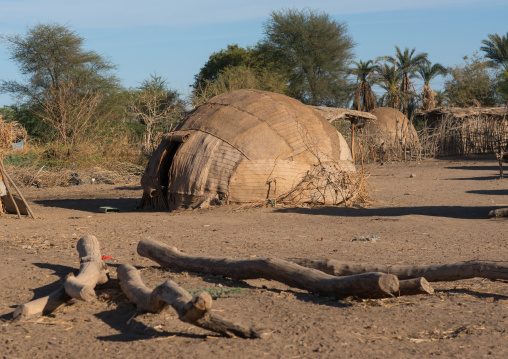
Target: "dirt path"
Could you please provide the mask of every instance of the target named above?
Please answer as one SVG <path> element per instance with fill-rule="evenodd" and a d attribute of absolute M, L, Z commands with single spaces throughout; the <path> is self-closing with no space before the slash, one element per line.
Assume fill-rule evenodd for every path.
<path fill-rule="evenodd" d="M 218 277 L 168 271 L 135 254 L 139 238 L 150 237 L 175 246 L 189 254 L 243 258 L 271 256 L 282 258 L 332 258 L 344 261 L 390 264 L 432 264 L 477 259 L 502 261 L 508 258 L 508 219 L 486 219 L 490 209 L 508 206 L 508 179 L 498 180 L 497 161 L 478 157 L 424 161 L 420 163 L 372 165 L 368 167 L 372 202 L 363 208 L 329 208 L 297 209 L 276 207 L 249 209 L 230 207 L 175 213 L 147 213 L 134 211 L 141 195 L 140 186 L 86 185 L 64 188 L 24 189 L 24 194 L 32 203 L 38 220 L 18 219 L 11 215 L 0 217 L 0 358 L 69 358 L 74 357 L 155 358 L 159 357 L 194 358 L 418 358 L 434 356 L 465 358 L 508 358 L 508 282 L 475 279 L 446 283 L 434 283 L 436 294 L 376 300 L 338 299 L 317 296 L 273 282 L 260 280 L 234 282 Z M 144 280 L 152 288 L 169 277 L 188 290 L 205 289 L 216 294 L 214 308 L 226 316 L 245 323 L 274 329 L 273 338 L 266 340 L 227 339 L 180 322 L 170 310 L 160 315 L 144 314 L 131 319 L 136 311 L 119 291 L 114 265 L 130 263 L 139 267 Z M 87 233 L 94 234 L 101 243 L 103 254 L 109 255 L 113 281 L 97 289 L 98 301 L 92 304 L 74 302 L 41 319 L 23 323 L 10 321 L 17 305 L 46 294 L 56 288 L 60 279 L 78 267 L 75 241 Z M 354 237 L 376 235 L 380 241 L 373 243 L 351 242 Z M 116 206 L 121 213 L 99 214 L 99 206 Z"/>

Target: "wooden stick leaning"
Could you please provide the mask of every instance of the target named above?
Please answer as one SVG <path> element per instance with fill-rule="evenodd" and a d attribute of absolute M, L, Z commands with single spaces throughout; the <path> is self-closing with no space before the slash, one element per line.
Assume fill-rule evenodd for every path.
<path fill-rule="evenodd" d="M 180 320 L 208 330 L 216 332 L 228 337 L 257 338 L 267 338 L 271 335 L 270 331 L 258 329 L 252 329 L 241 324 L 229 321 L 215 314 L 211 313 L 212 299 L 208 293 L 202 292 L 192 296 L 185 290 L 169 279 L 152 291 L 144 284 L 138 272 L 132 265 L 123 264 L 118 267 L 117 272 L 121 287 L 127 298 L 136 304 L 138 310 L 142 311 L 159 312 L 169 305 L 174 308 L 178 315 Z"/>
<path fill-rule="evenodd" d="M 3 165 L 0 165 L 0 169 L 2 173 L 3 177 L 7 178 L 4 182 L 6 185 L 8 192 L 10 193 L 9 187 L 7 187 L 7 183 L 10 182 L 15 189 L 22 200 L 27 209 L 28 214 L 34 219 L 36 219 L 35 218 L 34 214 L 22 193 L 17 186 L 13 180 L 12 182 L 12 180 L 3 167 Z M 19 217 L 19 211 L 18 207 L 16 203 L 12 197 L 12 194 L 10 194 L 10 197 L 13 202 L 15 206 Z"/>
<path fill-rule="evenodd" d="M 236 280 L 255 279 L 261 278 L 278 281 L 290 286 L 333 297 L 357 296 L 362 297 L 382 297 L 391 296 L 399 291 L 399 281 L 395 275 L 382 273 L 367 273 L 345 277 L 336 277 L 314 269 L 306 268 L 294 263 L 274 258 L 266 258 L 238 260 L 214 257 L 194 257 L 182 253 L 175 248 L 145 237 L 139 243 L 137 248 L 138 254 L 153 260 L 162 266 L 173 269 L 208 274 L 222 275 Z"/>
<path fill-rule="evenodd" d="M 21 215 L 17 204 L 12 194 L 12 190 L 11 192 L 9 181 L 6 175 L 6 173 L 4 169 L 3 170 L 3 166 L 0 162 L 0 172 L 5 179 L 4 182 L 6 188 L 10 199 L 12 202 L 15 208 L 18 218 L 21 218 Z"/>
<path fill-rule="evenodd" d="M 473 278 L 477 277 L 491 279 L 508 279 L 508 262 L 499 262 L 474 260 L 470 261 L 436 265 L 422 265 L 418 266 L 404 265 L 388 265 L 357 263 L 346 263 L 331 259 L 327 260 L 291 259 L 292 261 L 306 267 L 316 269 L 332 275 L 340 277 L 369 272 L 373 271 L 393 274 L 401 280 L 423 277 L 429 282 L 444 281 L 452 281 Z"/>
<path fill-rule="evenodd" d="M 102 261 L 102 257 L 100 249 L 100 245 L 96 237 L 92 235 L 84 235 L 78 242 L 76 247 L 78 251 L 80 259 L 80 268 L 79 273 L 76 277 L 72 273 L 68 275 L 64 284 L 65 292 L 70 296 L 77 299 L 87 301 L 93 301 L 96 297 L 94 287 L 98 284 L 102 284 L 108 282 L 108 272 L 106 264 Z"/>

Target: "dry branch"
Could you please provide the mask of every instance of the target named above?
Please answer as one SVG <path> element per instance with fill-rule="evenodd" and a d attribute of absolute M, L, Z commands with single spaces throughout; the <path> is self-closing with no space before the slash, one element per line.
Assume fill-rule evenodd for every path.
<path fill-rule="evenodd" d="M 25 320 L 30 317 L 37 315 L 39 316 L 48 314 L 54 311 L 61 305 L 67 302 L 70 298 L 65 292 L 63 285 L 56 290 L 47 296 L 43 297 L 37 299 L 21 305 L 17 307 L 13 314 L 13 319 L 20 320 Z"/>
<path fill-rule="evenodd" d="M 102 260 L 100 249 L 100 245 L 96 237 L 92 235 L 87 235 L 78 240 L 77 247 L 80 259 L 80 269 L 79 273 L 76 277 L 71 273 L 67 278 L 64 284 L 65 291 L 70 296 L 74 298 L 86 301 L 92 301 L 96 298 L 94 287 L 98 284 L 102 284 L 108 281 L 107 270 L 107 266 Z"/>
<path fill-rule="evenodd" d="M 356 296 L 363 297 L 382 297 L 391 296 L 399 290 L 399 281 L 394 275 L 382 273 L 367 273 L 340 278 L 335 277 L 314 269 L 306 268 L 294 263 L 274 258 L 265 258 L 241 260 L 213 257 L 194 257 L 182 253 L 177 249 L 151 239 L 145 238 L 139 242 L 137 250 L 140 255 L 151 259 L 162 266 L 173 269 L 208 274 L 222 275 L 236 280 L 255 279 L 261 278 L 278 281 L 290 286 L 329 296 L 338 297 Z"/>
<path fill-rule="evenodd" d="M 118 267 L 118 277 L 122 290 L 128 298 L 135 303 L 138 309 L 142 311 L 159 312 L 169 305 L 173 307 L 182 321 L 208 330 L 216 332 L 228 337 L 257 338 L 267 338 L 271 332 L 263 330 L 250 328 L 238 323 L 233 322 L 211 313 L 212 299 L 208 293 L 202 292 L 192 296 L 185 290 L 169 279 L 152 291 L 144 284 L 137 270 L 132 265 L 124 264 Z"/>
<path fill-rule="evenodd" d="M 452 281 L 473 278 L 477 277 L 491 279 L 508 279 L 508 262 L 481 261 L 477 260 L 447 264 L 414 266 L 408 265 L 390 265 L 355 263 L 346 263 L 331 259 L 326 260 L 292 259 L 294 262 L 306 267 L 316 269 L 329 274 L 340 277 L 370 272 L 390 273 L 396 276 L 401 280 L 423 277 L 429 282 L 444 281 Z"/>
<path fill-rule="evenodd" d="M 399 283 L 399 293 L 401 296 L 404 295 L 429 294 L 434 294 L 434 289 L 424 277 L 417 278 L 402 280 Z"/>
<path fill-rule="evenodd" d="M 492 210 L 489 212 L 488 217 L 489 218 L 508 217 L 508 208 L 499 208 L 501 209 Z"/>

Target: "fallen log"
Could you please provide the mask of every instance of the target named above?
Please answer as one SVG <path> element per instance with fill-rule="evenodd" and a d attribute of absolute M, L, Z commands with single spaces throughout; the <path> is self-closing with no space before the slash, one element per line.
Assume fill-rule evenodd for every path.
<path fill-rule="evenodd" d="M 124 264 L 119 266 L 117 272 L 121 287 L 127 298 L 136 304 L 138 310 L 158 313 L 169 305 L 175 309 L 181 321 L 215 332 L 228 337 L 257 338 L 267 338 L 271 335 L 271 331 L 250 328 L 238 323 L 227 320 L 215 314 L 211 313 L 212 303 L 212 298 L 207 292 L 201 292 L 192 296 L 185 290 L 172 281 L 168 280 L 151 291 L 143 282 L 137 270 L 132 265 Z"/>
<path fill-rule="evenodd" d="M 144 238 L 138 244 L 137 250 L 140 255 L 148 258 L 167 268 L 207 274 L 221 275 L 235 280 L 256 279 L 260 278 L 277 281 L 290 286 L 333 297 L 346 297 L 350 296 L 367 297 L 382 297 L 391 296 L 399 291 L 399 281 L 395 275 L 382 273 L 367 273 L 343 277 L 337 277 L 326 274 L 318 270 L 303 267 L 298 264 L 274 258 L 267 258 L 236 260 L 228 258 L 208 257 L 194 257 L 181 253 L 178 249 L 148 238 Z"/>
<path fill-rule="evenodd" d="M 408 279 L 399 281 L 399 295 L 403 296 L 404 295 L 429 294 L 434 294 L 434 289 L 424 277 L 420 277 L 418 278 Z"/>
<path fill-rule="evenodd" d="M 347 263 L 331 259 L 325 260 L 295 259 L 291 260 L 305 267 L 316 269 L 329 274 L 340 277 L 369 272 L 376 272 L 389 273 L 396 276 L 401 280 L 423 277 L 429 282 L 444 281 L 452 281 L 480 277 L 494 280 L 499 279 L 508 280 L 508 262 L 500 262 L 475 260 L 463 262 L 458 262 L 449 264 L 413 266 L 409 265 L 388 265 L 357 263 Z"/>
<path fill-rule="evenodd" d="M 76 277 L 72 273 L 68 275 L 64 284 L 65 292 L 70 296 L 79 300 L 90 301 L 94 300 L 96 297 L 94 289 L 97 284 L 102 284 L 108 282 L 108 272 L 106 264 L 102 260 L 100 245 L 96 237 L 92 235 L 86 235 L 80 239 L 76 245 L 80 259 L 80 268 L 79 273 Z"/>
<path fill-rule="evenodd" d="M 75 277 L 71 274 L 68 275 L 66 281 L 57 289 L 47 296 L 39 298 L 21 305 L 17 307 L 13 314 L 13 318 L 19 320 L 25 320 L 29 317 L 35 316 L 46 315 L 52 312 L 73 298 L 89 301 L 93 300 L 95 296 L 94 288 L 96 284 L 103 284 L 108 280 L 106 264 L 102 260 L 99 243 L 95 236 L 87 235 L 78 240 L 77 247 L 81 263 L 79 275 Z"/>
<path fill-rule="evenodd" d="M 489 218 L 495 218 L 504 217 L 508 217 L 508 208 L 499 208 L 501 209 L 492 210 L 489 212 L 488 217 Z"/>
<path fill-rule="evenodd" d="M 66 293 L 62 285 L 58 289 L 48 295 L 29 302 L 21 305 L 17 307 L 13 314 L 13 319 L 22 321 L 34 316 L 46 315 L 52 312 L 58 308 L 58 307 L 67 302 L 71 299 Z"/>

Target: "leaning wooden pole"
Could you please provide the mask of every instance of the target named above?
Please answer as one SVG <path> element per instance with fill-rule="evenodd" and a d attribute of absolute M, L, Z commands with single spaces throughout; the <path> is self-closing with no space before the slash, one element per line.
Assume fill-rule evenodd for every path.
<path fill-rule="evenodd" d="M 168 280 L 151 291 L 143 282 L 139 273 L 132 265 L 127 264 L 123 264 L 118 267 L 117 272 L 121 288 L 127 298 L 136 304 L 138 310 L 158 313 L 169 305 L 175 309 L 181 321 L 215 332 L 227 337 L 258 338 L 267 338 L 271 335 L 271 331 L 260 329 L 254 329 L 232 321 L 225 319 L 218 315 L 211 312 L 212 304 L 212 298 L 207 292 L 201 292 L 192 296 L 184 289 L 171 280 Z"/>
<path fill-rule="evenodd" d="M 9 180 L 5 171 L 3 167 L 3 163 L 1 161 L 0 163 L 0 172 L 5 180 L 4 181 L 9 197 L 13 204 L 15 208 L 18 218 L 22 218 L 21 217 L 20 211 L 16 202 L 12 194 L 12 192 L 10 188 Z"/>
<path fill-rule="evenodd" d="M 6 182 L 6 188 L 7 186 L 7 182 L 10 182 L 22 200 L 27 209 L 28 214 L 35 220 L 35 216 L 29 205 L 26 200 L 22 193 L 17 186 L 13 180 L 12 182 L 12 180 L 3 167 L 3 163 L 2 165 L 1 163 L 0 168 L 2 172 L 2 176 L 6 178 L 5 184 Z M 11 199 L 13 202 L 15 206 L 19 217 L 19 210 L 16 203 L 15 202 L 11 194 Z M 8 190 L 10 193 L 9 189 Z"/>
<path fill-rule="evenodd" d="M 138 254 L 151 259 L 167 268 L 207 274 L 222 275 L 236 280 L 255 279 L 263 278 L 269 280 L 274 280 L 290 286 L 333 297 L 346 297 L 350 296 L 369 297 L 381 297 L 392 296 L 399 291 L 399 281 L 395 275 L 382 273 L 366 273 L 339 278 L 314 269 L 306 268 L 294 263 L 275 258 L 266 258 L 239 260 L 216 257 L 195 257 L 181 253 L 178 249 L 148 238 L 144 238 L 139 243 L 137 248 Z"/>
<path fill-rule="evenodd" d="M 452 281 L 480 277 L 480 278 L 508 280 L 508 262 L 481 261 L 477 260 L 447 264 L 414 266 L 408 265 L 390 265 L 355 263 L 347 263 L 331 259 L 327 260 L 291 259 L 292 261 L 306 267 L 316 269 L 332 275 L 340 277 L 369 272 L 376 272 L 389 273 L 396 276 L 401 280 L 423 277 L 429 282 L 444 281 Z"/>

